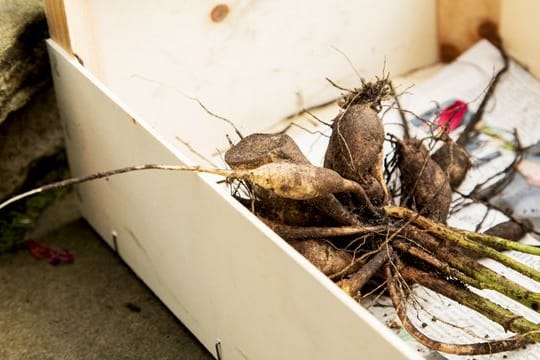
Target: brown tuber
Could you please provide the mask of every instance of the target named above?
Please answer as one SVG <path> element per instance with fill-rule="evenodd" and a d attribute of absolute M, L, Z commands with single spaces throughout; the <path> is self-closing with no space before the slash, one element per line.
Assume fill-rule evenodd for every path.
<path fill-rule="evenodd" d="M 427 150 L 420 140 L 412 138 L 397 142 L 398 164 L 400 171 L 402 205 L 415 209 L 425 216 L 442 223 L 446 223 L 452 197 L 452 191 L 446 174 L 436 162 L 432 160 Z"/>
<path fill-rule="evenodd" d="M 449 138 L 445 142 L 431 157 L 442 169 L 447 171 L 449 182 L 452 189 L 457 189 L 461 184 L 471 166 L 471 161 L 468 153 L 463 147 Z"/>
<path fill-rule="evenodd" d="M 292 246 L 322 272 L 328 276 L 341 272 L 353 263 L 353 257 L 349 252 L 335 248 L 332 244 L 323 240 L 308 239 L 306 240 L 289 240 L 289 244 Z"/>
<path fill-rule="evenodd" d="M 257 216 L 270 221 L 293 226 L 327 226 L 333 222 L 333 220 L 314 207 L 307 200 L 293 200 L 281 197 L 269 191 L 260 190 L 256 199 L 249 199 L 238 196 L 234 197 L 247 208 L 253 211 Z"/>
<path fill-rule="evenodd" d="M 234 169 L 252 169 L 265 164 L 281 162 L 290 162 L 296 164 L 311 164 L 291 137 L 285 134 L 253 134 L 244 138 L 238 143 L 231 147 L 225 154 L 225 162 Z M 286 223 L 293 225 L 308 225 L 305 221 L 293 222 L 294 218 L 302 219 L 301 206 L 306 205 L 305 213 L 313 213 L 313 208 L 317 209 L 321 214 L 314 214 L 316 218 L 325 216 L 341 225 L 358 225 L 362 223 L 338 201 L 331 193 L 321 197 L 307 200 L 304 204 L 289 198 L 280 198 L 275 194 L 256 187 L 255 192 L 269 212 L 277 214 L 286 214 L 290 212 L 288 208 L 296 209 L 292 215 L 297 215 L 289 218 Z"/>
<path fill-rule="evenodd" d="M 257 133 L 245 137 L 241 141 L 230 148 L 225 154 L 225 161 L 232 169 L 252 169 L 268 163 L 287 161 L 298 164 L 309 164 L 308 160 L 291 137 L 285 134 L 263 134 Z"/>
<path fill-rule="evenodd" d="M 355 181 L 362 186 L 372 202 L 377 205 L 390 202 L 390 198 L 383 175 L 383 159 L 384 127 L 378 113 L 381 107 L 381 102 L 393 92 L 387 77 L 372 82 L 366 82 L 362 79 L 362 87 L 349 92 L 340 99 L 341 110 L 332 125 L 332 133 L 330 137 L 324 160 L 324 166 L 334 170 L 346 178 Z"/>
<path fill-rule="evenodd" d="M 381 120 L 377 114 L 371 107 L 369 103 L 351 105 L 335 119 L 324 161 L 324 166 L 337 172 L 345 178 L 352 180 L 363 186 L 373 203 L 382 204 L 387 196 L 386 190 L 382 176 L 382 165 L 384 134 L 384 128 Z"/>
<path fill-rule="evenodd" d="M 264 189 L 272 191 L 278 195 L 286 198 L 300 200 L 312 199 L 335 193 L 351 192 L 357 195 L 358 200 L 365 201 L 367 206 L 373 208 L 362 188 L 355 182 L 342 177 L 336 172 L 330 169 L 322 168 L 311 165 L 304 165 L 283 162 L 266 164 L 251 170 L 230 170 L 231 177 L 246 180 Z"/>
<path fill-rule="evenodd" d="M 325 167 L 335 170 L 341 174 L 345 178 L 357 181 L 362 181 L 362 177 L 370 171 L 380 159 L 384 141 L 384 130 L 382 122 L 375 111 L 367 104 L 353 105 L 337 117 L 332 126 L 332 134 L 330 138 L 327 151 L 325 155 Z"/>

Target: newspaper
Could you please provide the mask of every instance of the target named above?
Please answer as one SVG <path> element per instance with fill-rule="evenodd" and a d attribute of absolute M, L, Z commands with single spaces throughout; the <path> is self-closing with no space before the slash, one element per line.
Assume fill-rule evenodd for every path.
<path fill-rule="evenodd" d="M 513 209 L 515 217 L 529 219 L 539 231 L 540 205 L 540 180 L 535 184 L 535 176 L 540 176 L 540 146 L 534 146 L 540 139 L 540 83 L 519 65 L 511 61 L 508 72 L 502 77 L 484 112 L 481 134 L 471 141 L 467 148 L 472 157 L 473 166 L 460 188 L 463 193 L 469 192 L 475 185 L 488 179 L 511 163 L 515 155 L 511 147 L 514 129 L 516 129 L 522 146 L 532 146 L 526 155 L 529 166 L 523 170 L 497 199 L 493 199 L 497 204 Z M 498 50 L 486 41 L 481 41 L 451 64 L 447 65 L 426 81 L 416 84 L 400 97 L 401 106 L 422 118 L 432 116 L 446 106 L 458 100 L 468 104 L 468 111 L 463 122 L 451 133 L 453 137 L 457 137 L 478 107 L 491 80 L 503 64 Z M 452 343 L 472 343 L 509 337 L 502 327 L 471 310 L 429 290 L 418 286 L 414 290 L 417 303 L 409 307 L 409 316 L 422 331 L 432 338 Z M 363 304 L 378 318 L 396 331 L 400 337 L 428 358 L 471 359 L 540 359 L 540 344 L 528 346 L 524 349 L 499 354 L 480 356 L 457 356 L 435 353 L 419 344 L 401 327 L 389 299 L 379 298 L 376 302 Z M 481 231 L 507 218 L 491 210 L 484 219 L 487 209 L 481 205 L 473 205 L 454 214 L 448 220 L 450 226 L 473 230 L 483 220 Z M 295 139 L 314 164 L 321 165 L 328 138 L 322 135 L 298 134 Z M 540 323 L 540 314 L 512 301 L 493 291 L 474 291 L 534 322 Z M 540 284 L 525 277 L 489 259 L 483 259 L 482 263 L 531 290 L 540 292 Z M 383 115 L 387 130 L 401 137 L 402 129 L 397 111 L 388 111 Z M 540 269 L 540 257 L 508 251 L 509 255 L 536 269 Z M 413 115 L 409 115 L 409 123 L 414 136 L 424 136 L 428 129 Z M 319 112 L 317 116 L 330 120 L 337 110 L 333 107 Z M 540 245 L 539 241 L 528 234 L 523 241 L 535 245 Z M 329 134 L 329 128 L 323 125 L 316 128 L 315 132 Z"/>

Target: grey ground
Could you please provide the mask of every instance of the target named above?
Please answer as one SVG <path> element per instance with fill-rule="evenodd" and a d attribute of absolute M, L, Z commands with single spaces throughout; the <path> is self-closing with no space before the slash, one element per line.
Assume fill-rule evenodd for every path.
<path fill-rule="evenodd" d="M 45 261 L 37 261 L 26 251 L 0 255 L 0 360 L 32 359 L 212 359 L 212 357 L 189 331 L 169 312 L 151 292 L 77 214 L 72 196 L 68 196 L 44 215 L 32 237 L 51 246 L 68 249 L 75 254 L 75 264 L 52 266 Z"/>

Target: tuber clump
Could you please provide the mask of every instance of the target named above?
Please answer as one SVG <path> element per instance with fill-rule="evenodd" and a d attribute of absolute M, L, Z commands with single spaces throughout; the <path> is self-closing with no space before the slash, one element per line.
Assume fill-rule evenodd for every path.
<path fill-rule="evenodd" d="M 479 262 L 478 258 L 487 257 L 533 280 L 540 281 L 540 271 L 528 266 L 505 254 L 504 249 L 540 256 L 540 248 L 516 242 L 531 229 L 511 219 L 490 229 L 483 234 L 447 227 L 446 223 L 452 197 L 452 189 L 458 187 L 470 167 L 470 160 L 461 146 L 447 139 L 442 147 L 431 156 L 423 141 L 409 137 L 392 140 L 401 189 L 400 193 L 389 194 L 383 170 L 388 171 L 383 160 L 384 128 L 378 113 L 381 109 L 381 102 L 390 92 L 388 79 L 384 78 L 369 83 L 362 80 L 362 86 L 346 93 L 341 99 L 339 112 L 334 120 L 323 167 L 315 166 L 308 161 L 292 138 L 284 134 L 252 134 L 242 139 L 225 153 L 225 160 L 231 169 L 223 169 L 149 164 L 118 169 L 62 181 L 23 193 L 0 204 L 0 210 L 15 201 L 40 192 L 131 171 L 150 170 L 168 170 L 212 173 L 225 177 L 233 190 L 231 194 L 348 294 L 361 301 L 368 283 L 381 294 L 389 295 L 403 327 L 419 342 L 432 349 L 453 354 L 468 355 L 489 354 L 517 349 L 529 343 L 540 342 L 540 325 L 479 295 L 476 290 L 489 289 L 536 312 L 540 312 L 540 294 L 513 281 Z M 484 340 L 467 344 L 455 344 L 430 338 L 410 320 L 407 308 L 413 302 L 411 288 L 415 284 L 419 284 L 450 298 L 486 317 L 514 334 L 499 340 Z"/>

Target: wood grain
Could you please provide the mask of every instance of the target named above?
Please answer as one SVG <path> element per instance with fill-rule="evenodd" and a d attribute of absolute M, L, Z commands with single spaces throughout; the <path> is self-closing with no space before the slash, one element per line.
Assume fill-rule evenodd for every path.
<path fill-rule="evenodd" d="M 540 12 L 540 2 L 536 0 L 502 0 L 501 23 L 501 34 L 508 52 L 514 58 L 527 68 L 538 78 L 540 78 L 540 42 L 538 39 L 538 15 Z"/>
<path fill-rule="evenodd" d="M 45 0 L 44 2 L 46 15 L 49 28 L 50 37 L 63 48 L 70 53 L 73 53 L 71 48 L 71 44 L 65 9 L 64 2 L 63 0 Z"/>
<path fill-rule="evenodd" d="M 437 16 L 440 60 L 444 62 L 452 61 L 460 54 L 482 38 L 487 38 L 493 40 L 499 26 L 501 7 L 500 0 L 438 0 L 437 9 Z"/>

